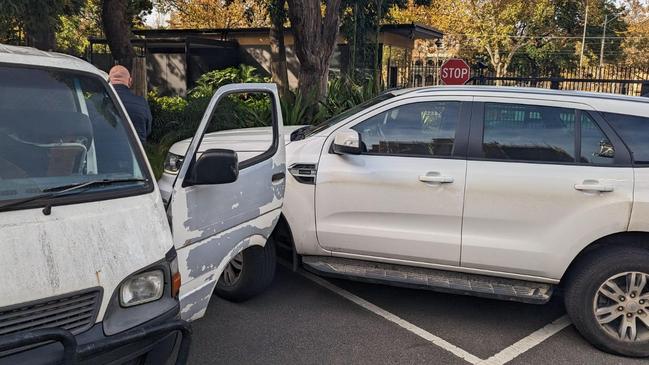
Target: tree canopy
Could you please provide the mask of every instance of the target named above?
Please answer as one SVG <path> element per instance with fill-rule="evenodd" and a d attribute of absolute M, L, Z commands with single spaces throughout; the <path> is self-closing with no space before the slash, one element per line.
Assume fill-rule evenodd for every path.
<path fill-rule="evenodd" d="M 368 76 L 363 71 L 375 69 L 379 58 L 377 30 L 383 23 L 424 23 L 444 31 L 443 56 L 456 55 L 475 63 L 484 63 L 501 75 L 512 67 L 534 70 L 554 70 L 578 65 L 583 47 L 583 65 L 598 65 L 601 51 L 605 63 L 649 67 L 649 0 L 349 0 L 334 1 L 337 7 L 337 25 L 350 50 L 350 71 Z M 52 49 L 78 55 L 84 54 L 88 36 L 107 36 L 112 39 L 122 34 L 120 44 L 126 45 L 132 27 L 143 27 L 142 17 L 150 12 L 154 5 L 161 11 L 171 15 L 168 26 L 174 28 L 214 28 L 271 27 L 271 44 L 274 69 L 284 76 L 283 51 L 283 26 L 291 23 L 286 15 L 291 9 L 284 0 L 0 0 L 0 43 L 29 45 L 48 50 Z M 441 49 L 432 42 L 415 50 L 415 56 L 428 57 Z M 108 17 L 109 22 L 102 21 L 102 10 L 116 10 L 115 14 L 124 14 L 123 21 L 116 22 L 113 15 Z M 315 0 L 323 16 L 332 0 Z M 116 52 L 117 58 L 129 58 L 128 47 Z M 313 50 L 319 57 L 328 54 L 317 51 L 321 45 L 299 47 Z M 584 45 L 581 39 L 587 12 L 588 17 Z M 302 36 L 305 42 L 318 41 L 314 35 Z M 300 21 L 305 15 L 294 12 L 292 17 Z M 320 30 L 336 34 L 333 28 L 325 27 Z M 601 41 L 606 22 L 606 40 Z M 317 72 L 324 72 L 328 67 L 320 66 Z M 307 0 L 295 0 L 294 4 L 303 4 Z M 115 31 L 108 35 L 106 29 Z"/>
<path fill-rule="evenodd" d="M 164 0 L 159 0 L 160 8 L 171 12 L 171 18 L 168 26 L 175 28 L 185 28 L 194 29 L 255 27 L 268 26 L 270 23 L 267 1 L 262 0 Z"/>
<path fill-rule="evenodd" d="M 484 59 L 497 73 L 504 73 L 512 64 L 523 65 L 533 69 L 572 66 L 578 64 L 586 8 L 586 1 L 562 0 L 434 0 L 428 5 L 420 5 L 414 0 L 410 0 L 405 8 L 392 7 L 391 12 L 392 19 L 398 23 L 417 22 L 431 25 L 445 32 L 444 42 L 450 52 L 472 60 Z M 604 23 L 607 19 L 607 39 L 604 57 L 607 62 L 617 62 L 624 58 L 619 37 L 624 36 L 627 25 L 624 14 L 636 12 L 627 6 L 620 6 L 617 0 L 589 0 L 588 23 L 586 29 L 585 60 L 595 64 L 598 60 Z M 643 0 L 628 0 L 643 4 Z"/>
<path fill-rule="evenodd" d="M 629 10 L 625 18 L 628 28 L 624 39 L 621 43 L 621 48 L 628 63 L 633 66 L 646 68 L 649 67 L 649 57 L 646 56 L 649 52 L 649 3 L 638 0 L 629 0 L 628 3 Z"/>
<path fill-rule="evenodd" d="M 55 34 L 61 28 L 61 17 L 79 14 L 85 2 L 84 0 L 56 0 L 50 1 L 28 0 L 0 0 L 0 39 L 4 39 L 18 43 L 22 41 L 41 49 L 52 50 L 56 48 Z"/>

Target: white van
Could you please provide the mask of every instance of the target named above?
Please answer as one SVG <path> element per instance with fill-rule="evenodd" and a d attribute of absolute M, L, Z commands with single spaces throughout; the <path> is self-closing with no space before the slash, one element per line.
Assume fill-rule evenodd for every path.
<path fill-rule="evenodd" d="M 100 71 L 85 62 L 66 56 L 42 52 L 33 49 L 0 45 L 0 259 L 3 274 L 0 287 L 0 364 L 45 364 L 71 361 L 72 356 L 83 362 L 165 361 L 170 356 L 176 343 L 183 337 L 186 356 L 189 337 L 176 335 L 178 330 L 188 332 L 187 324 L 178 320 L 179 309 L 178 294 L 180 283 L 177 261 L 161 198 L 146 159 L 121 105 Z"/>
<path fill-rule="evenodd" d="M 26 48 L 0 45 L 0 267 L 4 270 L 0 286 L 0 364 L 47 364 L 74 361 L 85 363 L 164 363 L 177 352 L 177 364 L 186 362 L 190 338 L 188 324 L 178 319 L 181 310 L 194 319 L 203 315 L 216 281 L 229 259 L 251 245 L 266 245 L 258 236 L 273 229 L 283 199 L 283 177 L 274 176 L 272 171 L 284 171 L 283 148 L 278 142 L 281 131 L 281 116 L 273 116 L 273 132 L 268 151 L 250 163 L 247 171 L 272 174 L 274 180 L 252 182 L 240 176 L 236 153 L 226 150 L 206 151 L 181 172 L 166 207 L 142 148 L 121 103 L 103 73 L 91 65 L 73 57 Z M 205 119 L 209 119 L 221 97 L 244 89 L 248 92 L 259 91 L 269 96 L 273 106 L 279 105 L 274 84 L 221 88 L 211 101 Z M 227 195 L 242 207 L 237 210 L 231 203 L 223 210 Z M 268 197 L 261 191 L 272 190 L 273 196 L 263 201 L 253 200 L 257 196 Z M 194 145 L 199 145 L 205 123 L 201 123 Z M 269 219 L 268 211 L 277 216 Z"/>

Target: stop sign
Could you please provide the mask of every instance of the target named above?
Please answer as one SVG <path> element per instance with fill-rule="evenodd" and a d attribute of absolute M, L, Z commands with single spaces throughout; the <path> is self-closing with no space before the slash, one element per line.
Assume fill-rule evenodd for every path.
<path fill-rule="evenodd" d="M 444 84 L 449 85 L 462 85 L 466 83 L 470 78 L 471 72 L 469 65 L 462 59 L 449 59 L 444 63 L 440 69 L 440 77 Z"/>

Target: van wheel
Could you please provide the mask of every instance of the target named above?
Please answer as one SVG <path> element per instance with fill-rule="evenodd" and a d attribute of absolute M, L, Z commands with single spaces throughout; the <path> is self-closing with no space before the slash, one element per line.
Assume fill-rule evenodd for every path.
<path fill-rule="evenodd" d="M 578 266 L 572 274 L 566 286 L 565 305 L 568 313 L 579 332 L 591 343 L 602 350 L 616 354 L 635 357 L 649 357 L 649 250 L 642 247 L 621 245 L 614 247 L 610 246 L 589 254 Z"/>
<path fill-rule="evenodd" d="M 269 239 L 264 247 L 258 246 L 253 246 L 246 249 L 234 257 L 227 265 L 217 283 L 215 293 L 220 297 L 233 302 L 239 302 L 247 300 L 262 292 L 271 284 L 274 277 L 276 264 L 275 247 L 273 240 Z"/>

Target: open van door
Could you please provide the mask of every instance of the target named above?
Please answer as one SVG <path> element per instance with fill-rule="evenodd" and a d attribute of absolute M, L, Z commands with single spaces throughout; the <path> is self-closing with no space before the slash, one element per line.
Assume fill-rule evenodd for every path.
<path fill-rule="evenodd" d="M 259 280 L 269 285 L 274 271 L 275 258 L 272 243 L 267 242 L 280 216 L 285 186 L 285 151 L 281 111 L 277 88 L 274 84 L 249 84 L 229 84 L 218 89 L 211 99 L 198 128 L 189 145 L 172 190 L 167 209 L 172 229 L 182 280 L 180 292 L 181 313 L 182 319 L 193 320 L 203 317 L 216 285 L 241 285 L 236 280 L 245 280 L 247 285 L 259 289 Z M 232 274 L 241 274 L 243 267 L 254 270 L 254 274 L 241 279 Z M 253 258 L 246 262 L 246 254 L 251 252 Z M 252 288 L 242 288 L 251 292 Z"/>

